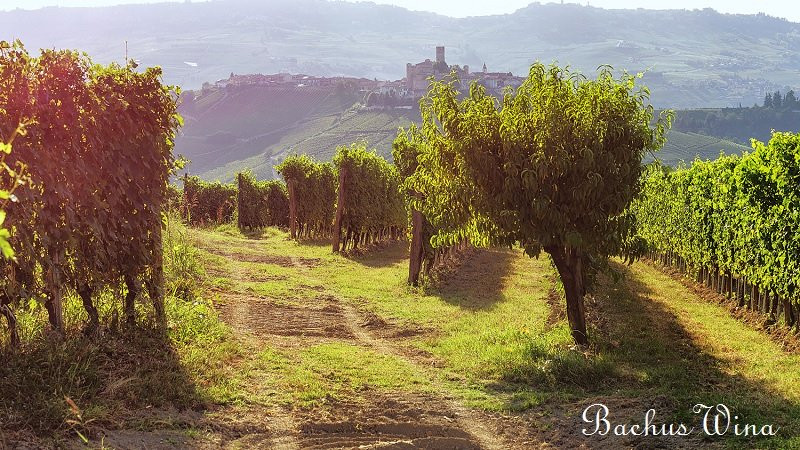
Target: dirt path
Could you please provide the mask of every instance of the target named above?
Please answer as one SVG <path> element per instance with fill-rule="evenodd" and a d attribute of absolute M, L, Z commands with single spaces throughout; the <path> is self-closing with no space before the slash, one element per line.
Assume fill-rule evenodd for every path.
<path fill-rule="evenodd" d="M 264 412 L 268 432 L 247 434 L 226 443 L 228 447 L 249 446 L 264 446 L 272 448 L 470 448 L 503 449 L 513 447 L 499 437 L 497 424 L 489 424 L 476 413 L 441 395 L 374 391 L 360 399 L 333 400 L 320 407 L 305 408 L 274 407 Z M 222 292 L 221 316 L 233 329 L 237 337 L 254 349 L 266 346 L 297 349 L 323 342 L 342 341 L 400 359 L 420 368 L 417 362 L 390 340 L 381 336 L 374 319 L 330 292 L 322 292 L 312 301 L 300 301 L 299 305 L 285 305 L 268 298 Z M 302 273 L 310 284 L 323 284 L 314 278 L 310 266 L 299 259 L 291 257 L 292 268 Z M 228 253 L 225 257 L 240 260 L 237 255 Z M 242 275 L 231 272 L 230 276 L 234 279 Z"/>
<path fill-rule="evenodd" d="M 451 399 L 443 398 L 439 400 L 448 412 L 452 413 L 454 422 L 458 427 L 466 432 L 478 442 L 481 448 L 492 449 L 498 449 L 509 448 L 508 443 L 503 442 L 498 436 L 477 414 L 459 404 Z M 410 360 L 389 341 L 376 336 L 364 326 L 365 317 L 351 305 L 344 305 L 343 309 L 344 315 L 353 334 L 359 342 L 371 348 L 380 353 L 389 354 L 401 359 Z"/>

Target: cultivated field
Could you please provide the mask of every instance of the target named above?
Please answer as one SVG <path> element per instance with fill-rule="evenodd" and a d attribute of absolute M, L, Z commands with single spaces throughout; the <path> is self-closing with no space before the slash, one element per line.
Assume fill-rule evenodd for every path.
<path fill-rule="evenodd" d="M 193 109 L 182 107 L 181 112 L 186 118 L 186 125 L 176 143 L 176 154 L 187 156 L 192 162 L 188 171 L 208 180 L 233 181 L 237 172 L 250 168 L 259 179 L 277 178 L 272 167 L 290 154 L 306 154 L 322 161 L 330 160 L 338 145 L 347 145 L 363 138 L 383 156 L 391 159 L 391 146 L 399 127 L 422 121 L 418 109 L 365 110 L 352 103 L 358 98 L 352 95 L 342 97 L 335 94 L 334 89 L 246 87 L 238 90 L 222 89 L 199 95 Z M 719 138 L 692 133 L 669 130 L 667 144 L 655 155 L 666 164 L 674 166 L 681 161 L 689 163 L 697 157 L 704 159 L 716 159 L 722 151 L 726 154 L 740 154 L 750 148 Z"/>
<path fill-rule="evenodd" d="M 626 276 L 618 282 L 604 277 L 589 304 L 593 346 L 585 355 L 572 349 L 555 273 L 547 258 L 532 259 L 510 250 L 474 250 L 467 252 L 440 283 L 422 289 L 407 287 L 407 243 L 398 242 L 352 257 L 331 254 L 328 242 L 297 242 L 273 227 L 254 234 L 243 234 L 227 224 L 216 228 L 183 230 L 200 271 L 195 304 L 168 310 L 174 341 L 171 362 L 126 372 L 145 357 L 148 340 L 128 347 L 129 360 L 100 378 L 96 361 L 113 344 L 78 341 L 71 352 L 89 356 L 63 380 L 63 394 L 71 395 L 82 411 L 81 424 L 68 427 L 91 437 L 93 443 L 117 447 L 215 446 L 297 448 L 349 445 L 427 445 L 494 448 L 528 448 L 543 445 L 605 447 L 652 445 L 691 447 L 722 444 L 682 438 L 586 438 L 581 435 L 580 411 L 591 403 L 605 402 L 621 420 L 639 420 L 648 407 L 656 408 L 660 420 L 696 421 L 689 408 L 695 403 L 726 403 L 752 423 L 776 423 L 787 437 L 800 432 L 800 357 L 786 350 L 797 341 L 777 341 L 736 319 L 710 293 L 693 288 L 646 263 L 613 266 Z M 758 444 L 786 448 L 799 442 L 794 440 L 727 440 L 724 445 L 747 447 Z M 43 401 L 59 399 L 42 384 L 27 382 L 28 395 Z M 5 392 L 31 373 L 5 372 L 0 387 Z M 21 400 L 2 405 L 5 417 L 24 411 Z M 42 443 L 31 434 L 4 430 L 5 440 L 21 438 Z M 96 385 L 88 392 L 79 390 L 87 378 Z M 79 442 L 77 435 L 67 431 L 64 443 Z M 46 420 L 45 411 L 37 411 L 30 420 Z"/>

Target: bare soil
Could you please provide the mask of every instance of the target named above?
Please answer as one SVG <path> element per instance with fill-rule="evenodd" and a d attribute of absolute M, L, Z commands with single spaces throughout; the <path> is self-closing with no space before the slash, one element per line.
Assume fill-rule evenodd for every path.
<path fill-rule="evenodd" d="M 339 400 L 331 399 L 322 406 L 307 408 L 298 407 L 272 410 L 268 422 L 284 423 L 285 429 L 272 433 L 264 443 L 274 444 L 277 439 L 283 439 L 287 448 L 505 448 L 515 447 L 514 443 L 504 441 L 492 431 L 497 425 L 487 423 L 476 413 L 460 407 L 451 399 L 431 395 L 393 394 L 370 392 L 360 400 Z M 321 340 L 346 340 L 381 353 L 390 354 L 416 364 L 407 350 L 398 348 L 392 341 L 422 331 L 404 329 L 389 325 L 374 314 L 364 312 L 327 294 L 322 294 L 311 300 L 306 300 L 302 306 L 284 306 L 268 300 L 243 296 L 228 299 L 222 310 L 222 317 L 237 333 L 276 347 L 301 347 L 313 345 Z"/>

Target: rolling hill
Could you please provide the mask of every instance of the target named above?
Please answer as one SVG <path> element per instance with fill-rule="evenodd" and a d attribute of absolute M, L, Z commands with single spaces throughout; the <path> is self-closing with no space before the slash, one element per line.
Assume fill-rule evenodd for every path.
<path fill-rule="evenodd" d="M 189 171 L 210 180 L 232 181 L 237 172 L 250 168 L 261 179 L 275 178 L 273 167 L 291 153 L 308 154 L 319 160 L 330 160 L 337 146 L 364 139 L 382 155 L 390 159 L 391 145 L 399 127 L 421 121 L 417 109 L 368 109 L 361 106 L 359 94 L 352 92 L 339 92 L 334 88 L 282 88 L 249 86 L 199 91 L 180 107 L 185 119 L 185 125 L 176 143 L 176 152 L 190 159 Z M 728 153 L 742 153 L 747 147 L 720 138 L 671 130 L 667 144 L 656 156 L 666 164 L 673 165 L 699 157 L 704 159 L 717 157 L 721 151 Z"/>
<path fill-rule="evenodd" d="M 316 0 L 220 0 L 208 2 L 131 5 L 101 8 L 53 8 L 0 12 L 0 39 L 20 38 L 31 48 L 75 48 L 88 52 L 100 62 L 124 61 L 125 49 L 144 66 L 162 65 L 166 81 L 190 90 L 233 73 L 302 73 L 321 76 L 340 75 L 397 80 L 405 76 L 405 64 L 433 57 L 434 45 L 446 45 L 449 63 L 481 67 L 485 62 L 491 71 L 510 71 L 524 75 L 534 60 L 564 63 L 589 74 L 602 64 L 637 72 L 647 70 L 645 77 L 656 106 L 670 108 L 724 107 L 761 101 L 765 93 L 796 86 L 800 60 L 800 24 L 764 15 L 730 15 L 708 10 L 610 10 L 573 4 L 532 4 L 511 14 L 460 19 L 371 3 Z"/>

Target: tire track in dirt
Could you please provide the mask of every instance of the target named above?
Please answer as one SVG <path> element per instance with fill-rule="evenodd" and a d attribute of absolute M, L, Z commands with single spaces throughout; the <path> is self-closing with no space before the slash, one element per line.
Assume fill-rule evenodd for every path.
<path fill-rule="evenodd" d="M 243 448 L 267 447 L 282 450 L 295 450 L 301 448 L 297 439 L 298 429 L 293 417 L 288 411 L 278 406 L 273 406 L 262 412 L 265 432 L 249 432 L 226 443 L 226 447 Z M 256 296 L 227 296 L 228 302 L 221 308 L 222 318 L 234 331 L 236 338 L 242 340 L 248 348 L 257 349 L 263 346 L 262 334 L 258 328 L 253 326 L 252 315 L 253 306 L 261 308 L 263 304 Z M 227 264 L 225 269 L 232 280 L 241 279 L 241 274 L 237 273 Z M 229 260 L 235 260 L 234 255 L 229 253 L 223 256 Z"/>
<path fill-rule="evenodd" d="M 452 399 L 442 398 L 441 401 L 444 405 L 446 411 L 450 411 L 455 416 L 454 420 L 458 426 L 479 442 L 481 448 L 492 449 L 503 449 L 510 448 L 509 444 L 505 442 L 474 412 Z M 416 365 L 415 361 L 411 360 L 392 343 L 382 338 L 374 336 L 368 329 L 363 326 L 365 318 L 356 308 L 348 304 L 343 304 L 344 315 L 351 330 L 357 339 L 363 344 L 381 353 L 387 354 Z"/>
<path fill-rule="evenodd" d="M 248 427 L 233 434 L 223 432 L 219 444 L 225 447 L 248 447 L 289 449 L 308 448 L 435 448 L 491 449 L 511 448 L 479 414 L 440 394 L 375 391 L 369 389 L 353 399 L 326 399 L 321 406 L 308 408 L 264 407 L 247 407 L 245 412 L 232 410 L 230 414 L 245 414 Z M 234 331 L 235 336 L 256 353 L 266 346 L 295 350 L 325 342 L 346 342 L 405 361 L 424 372 L 424 364 L 392 341 L 393 335 L 381 336 L 388 324 L 379 319 L 359 310 L 356 306 L 341 300 L 332 292 L 324 290 L 313 298 L 289 304 L 246 293 L 216 290 L 223 302 L 219 307 L 221 317 Z M 325 285 L 311 272 L 320 262 L 304 258 L 263 253 L 264 248 L 252 247 L 258 251 L 246 254 L 228 250 L 211 251 L 227 260 L 220 269 L 230 280 L 249 281 L 248 274 L 238 272 L 232 262 L 238 261 L 279 265 L 299 272 L 308 284 Z M 226 422 L 232 420 L 224 407 L 214 415 Z"/>
<path fill-rule="evenodd" d="M 385 447 L 403 447 L 407 446 L 441 448 L 469 448 L 502 449 L 512 448 L 497 433 L 474 412 L 455 401 L 440 396 L 439 398 L 425 398 L 425 403 L 437 405 L 425 415 L 437 423 L 436 416 L 443 418 L 446 422 L 445 426 L 419 423 L 403 424 L 393 430 L 391 426 L 376 426 L 377 435 L 398 435 L 396 439 L 372 444 L 361 443 L 358 448 Z M 372 333 L 364 324 L 369 323 L 370 319 L 351 304 L 333 298 L 341 311 L 347 327 L 360 344 L 377 352 L 392 356 L 418 367 L 417 362 L 411 359 L 400 349 L 389 341 Z M 303 264 L 296 257 L 291 257 L 293 264 L 308 277 L 321 284 L 321 281 L 310 276 L 308 266 Z M 328 447 L 335 442 L 327 442 L 323 447 Z M 393 408 L 402 407 L 402 401 Z M 356 445 L 355 441 L 348 444 Z M 336 442 L 337 445 L 345 442 Z"/>

